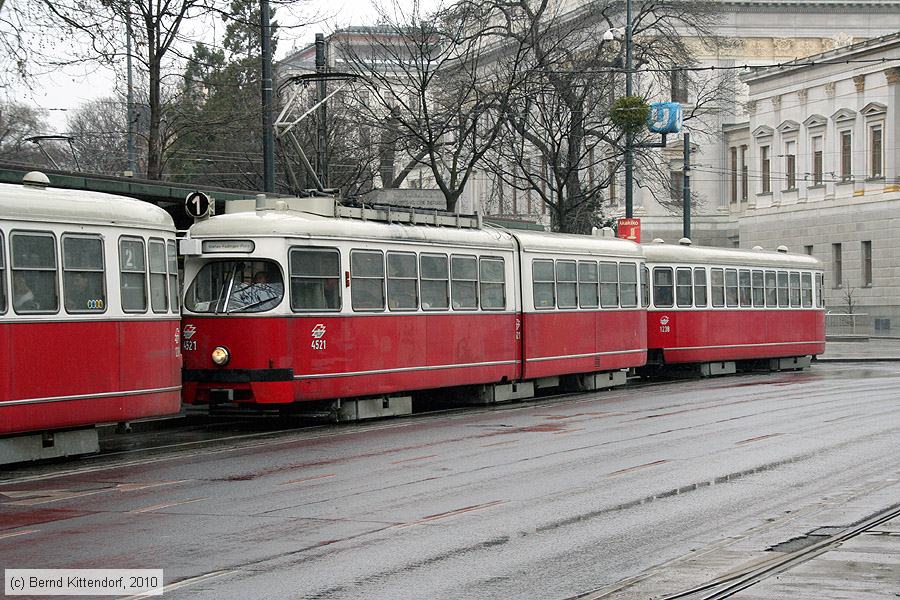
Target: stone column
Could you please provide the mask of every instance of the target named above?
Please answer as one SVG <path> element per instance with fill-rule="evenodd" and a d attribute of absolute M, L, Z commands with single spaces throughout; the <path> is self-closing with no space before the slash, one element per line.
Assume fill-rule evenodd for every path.
<path fill-rule="evenodd" d="M 894 192 L 900 192 L 900 140 L 900 67 L 892 67 L 884 71 L 888 86 L 888 92 L 886 102 L 888 108 L 885 123 L 883 143 L 884 161 L 885 193 Z"/>

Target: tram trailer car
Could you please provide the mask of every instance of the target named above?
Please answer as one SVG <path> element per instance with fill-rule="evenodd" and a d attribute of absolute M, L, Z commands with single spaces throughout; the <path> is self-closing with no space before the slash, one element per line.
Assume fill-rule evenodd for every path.
<path fill-rule="evenodd" d="M 181 372 L 179 294 L 174 221 L 163 209 L 134 199 L 99 193 L 48 188 L 47 176 L 36 172 L 27 174 L 22 185 L 0 184 L 0 415 L 0 464 L 98 451 L 96 425 L 178 413 L 180 409 Z"/>
<path fill-rule="evenodd" d="M 824 308 L 824 276 L 821 262 L 808 255 L 789 254 L 783 246 L 776 252 L 767 252 L 758 247 L 753 250 L 728 249 L 654 243 L 643 247 L 647 268 L 652 274 L 652 301 L 647 313 L 647 346 L 651 365 L 694 365 L 705 375 L 731 373 L 743 364 L 756 366 L 763 365 L 776 370 L 809 367 L 811 357 L 825 351 Z"/>
<path fill-rule="evenodd" d="M 193 404 L 229 402 L 275 406 L 319 401 L 345 419 L 400 414 L 411 410 L 410 391 L 461 386 L 481 386 L 478 401 L 490 402 L 531 396 L 537 387 L 565 384 L 590 389 L 624 382 L 624 370 L 646 362 L 646 315 L 638 297 L 638 275 L 643 261 L 639 245 L 622 240 L 511 231 L 487 226 L 458 226 L 461 219 L 435 215 L 432 226 L 373 220 L 385 211 L 336 207 L 331 199 L 291 200 L 306 211 L 292 209 L 286 202 L 261 199 L 256 209 L 215 216 L 195 224 L 184 241 L 186 290 L 183 315 L 184 401 Z M 357 211 L 356 218 L 334 218 L 335 210 Z"/>

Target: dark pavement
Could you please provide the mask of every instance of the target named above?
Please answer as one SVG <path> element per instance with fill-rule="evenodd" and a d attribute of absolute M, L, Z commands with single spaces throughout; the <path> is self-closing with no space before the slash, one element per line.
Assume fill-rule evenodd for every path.
<path fill-rule="evenodd" d="M 900 499 L 900 363 L 818 363 L 809 372 L 753 375 L 646 385 L 555 400 L 349 426 L 261 433 L 253 437 L 110 456 L 13 472 L 0 487 L 0 568 L 164 568 L 169 598 L 562 598 L 593 592 L 593 597 L 648 598 L 677 592 L 764 556 L 767 550 L 818 527 L 837 526 L 866 516 Z"/>

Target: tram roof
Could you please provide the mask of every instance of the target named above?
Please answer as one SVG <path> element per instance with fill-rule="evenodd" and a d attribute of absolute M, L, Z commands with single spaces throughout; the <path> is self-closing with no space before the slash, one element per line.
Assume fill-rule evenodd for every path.
<path fill-rule="evenodd" d="M 513 233 L 521 244 L 524 251 L 535 253 L 574 253 L 592 255 L 598 254 L 632 258 L 642 258 L 641 246 L 633 242 L 619 238 L 557 233 L 526 231 L 517 231 Z"/>
<path fill-rule="evenodd" d="M 190 228 L 190 236 L 194 238 L 263 237 L 357 239 L 369 239 L 411 242 L 455 244 L 510 248 L 514 247 L 512 236 L 504 229 L 495 227 L 473 228 L 463 228 L 416 225 L 349 218 L 336 218 L 288 209 L 284 210 L 266 210 L 239 212 L 215 216 L 196 223 Z"/>
<path fill-rule="evenodd" d="M 639 258 L 641 254 L 640 246 L 629 241 L 612 238 L 518 230 L 508 231 L 501 227 L 489 226 L 474 228 L 401 224 L 370 220 L 328 217 L 294 210 L 263 210 L 231 213 L 212 217 L 194 224 L 189 231 L 192 238 L 257 236 L 276 237 L 376 239 L 380 240 L 471 245 L 490 247 L 515 248 L 513 237 L 517 238 L 526 251 L 551 253 L 558 252 L 592 254 L 609 254 Z"/>
<path fill-rule="evenodd" d="M 671 263 L 728 265 L 821 270 L 822 266 L 819 260 L 809 255 L 755 250 L 709 247 L 699 247 L 668 244 L 648 244 L 642 246 L 644 255 L 649 263 Z"/>
<path fill-rule="evenodd" d="M 49 223 L 92 223 L 130 227 L 174 231 L 175 227 L 171 216 L 161 208 L 149 203 L 127 197 L 104 193 L 26 185 L 0 184 L 0 219 L 10 219 L 18 221 Z"/>

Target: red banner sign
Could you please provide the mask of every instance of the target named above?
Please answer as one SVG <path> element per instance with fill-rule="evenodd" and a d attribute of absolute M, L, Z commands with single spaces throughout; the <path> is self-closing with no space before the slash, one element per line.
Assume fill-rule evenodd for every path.
<path fill-rule="evenodd" d="M 640 243 L 640 218 L 619 218 L 617 225 L 617 237 L 620 238 Z"/>

